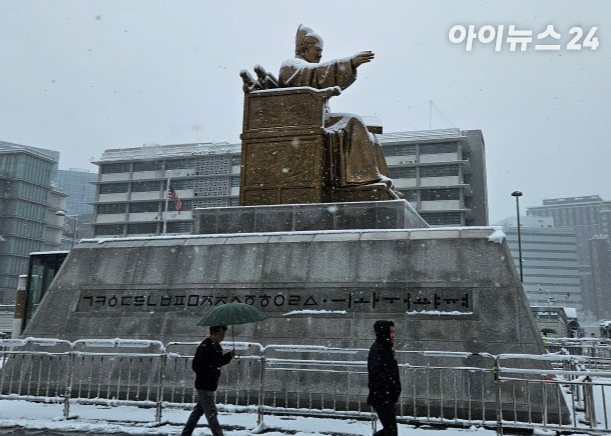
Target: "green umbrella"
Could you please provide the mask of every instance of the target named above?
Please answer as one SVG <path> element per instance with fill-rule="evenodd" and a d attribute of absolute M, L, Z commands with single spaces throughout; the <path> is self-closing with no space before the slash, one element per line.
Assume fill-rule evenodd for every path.
<path fill-rule="evenodd" d="M 204 315 L 197 324 L 200 326 L 214 326 L 223 325 L 227 326 L 231 325 L 251 323 L 266 320 L 267 316 L 255 307 L 244 303 L 233 302 L 220 305 L 215 307 Z"/>
<path fill-rule="evenodd" d="M 204 315 L 197 324 L 200 326 L 220 326 L 218 325 L 232 326 L 232 342 L 234 334 L 233 325 L 251 323 L 265 320 L 268 316 L 253 306 L 243 303 L 233 302 L 220 305 L 215 307 Z"/>

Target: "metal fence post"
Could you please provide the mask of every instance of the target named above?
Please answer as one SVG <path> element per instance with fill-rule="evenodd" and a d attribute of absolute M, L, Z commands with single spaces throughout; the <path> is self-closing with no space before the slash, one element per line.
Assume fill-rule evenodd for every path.
<path fill-rule="evenodd" d="M 65 419 L 70 419 L 70 402 L 72 387 L 74 376 L 74 370 L 76 355 L 73 348 L 74 344 L 71 343 L 70 346 L 71 349 L 69 353 L 68 366 L 68 380 L 66 388 L 65 386 L 63 409 L 63 414 Z"/>
<path fill-rule="evenodd" d="M 260 367 L 259 382 L 258 405 L 257 430 L 263 431 L 264 427 L 264 386 L 265 380 L 266 358 L 265 354 L 266 352 L 266 347 L 262 351 L 260 358 Z"/>
<path fill-rule="evenodd" d="M 372 425 L 372 434 L 375 434 L 377 431 L 377 414 L 373 408 L 372 409 L 371 413 Z"/>
<path fill-rule="evenodd" d="M 156 421 L 158 426 L 161 425 L 163 405 L 163 400 L 165 380 L 165 374 L 167 359 L 167 354 L 165 346 L 160 357 L 159 381 L 156 395 L 157 399 L 156 404 Z"/>
<path fill-rule="evenodd" d="M 584 414 L 587 421 L 589 422 L 590 428 L 597 428 L 596 413 L 595 408 L 593 388 L 591 384 L 591 380 L 589 376 L 586 376 L 583 380 L 584 407 L 585 409 Z"/>
<path fill-rule="evenodd" d="M 497 422 L 496 431 L 497 435 L 502 436 L 503 434 L 502 419 L 503 421 L 502 410 L 502 393 L 500 377 L 500 371 L 499 356 L 492 356 L 494 364 L 493 372 L 494 376 L 494 382 L 497 388 L 496 391 L 497 409 L 496 414 Z"/>

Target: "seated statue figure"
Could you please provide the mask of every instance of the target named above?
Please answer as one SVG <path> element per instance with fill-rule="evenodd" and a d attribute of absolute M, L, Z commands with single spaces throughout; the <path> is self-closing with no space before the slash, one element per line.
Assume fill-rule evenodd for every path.
<path fill-rule="evenodd" d="M 390 178 L 387 164 L 376 136 L 368 130 L 361 117 L 351 114 L 332 114 L 327 106 L 325 110 L 325 127 L 331 133 L 330 138 L 339 151 L 339 169 L 335 182 L 338 188 L 366 185 L 383 182 L 387 186 L 393 197 L 399 198 L 404 196 L 395 191 Z M 320 62 L 323 49 L 323 39 L 309 28 L 300 25 L 297 32 L 295 44 L 295 57 L 287 60 L 281 65 L 278 81 L 279 87 L 310 87 L 318 89 L 338 87 L 343 91 L 356 81 L 358 66 L 371 61 L 375 57 L 371 51 L 365 51 L 348 58 L 324 62 Z"/>

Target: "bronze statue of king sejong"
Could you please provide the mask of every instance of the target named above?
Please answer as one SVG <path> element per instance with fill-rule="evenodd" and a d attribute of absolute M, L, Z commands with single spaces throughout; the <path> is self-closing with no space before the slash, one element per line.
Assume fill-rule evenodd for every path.
<path fill-rule="evenodd" d="M 403 198 L 402 194 L 395 191 L 379 141 L 358 115 L 333 113 L 329 110 L 328 99 L 356 82 L 358 67 L 373 60 L 374 54 L 368 50 L 347 58 L 322 62 L 323 40 L 308 27 L 299 25 L 295 43 L 295 57 L 284 61 L 277 79 L 260 66 L 255 67 L 256 79 L 246 71 L 241 72 L 246 96 L 243 141 L 243 155 L 241 205 L 352 201 L 385 200 Z M 269 179 L 277 175 L 278 186 L 272 187 Z M 313 166 L 301 162 L 311 157 Z M 283 159 L 287 153 L 293 157 Z M 320 138 L 309 134 L 321 134 Z M 285 140 L 292 136 L 290 143 Z M 294 148 L 299 143 L 299 150 Z"/>

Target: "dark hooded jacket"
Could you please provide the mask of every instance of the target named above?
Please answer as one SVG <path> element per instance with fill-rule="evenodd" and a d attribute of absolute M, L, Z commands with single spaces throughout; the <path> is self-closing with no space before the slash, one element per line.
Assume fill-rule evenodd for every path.
<path fill-rule="evenodd" d="M 379 320 L 374 325 L 374 330 L 376 334 L 376 340 L 370 349 L 368 357 L 369 393 L 367 403 L 374 407 L 397 403 L 401 392 L 401 385 L 398 366 L 390 340 L 390 327 L 395 325 L 392 321 L 387 321 Z"/>
<path fill-rule="evenodd" d="M 231 352 L 223 354 L 220 344 L 212 342 L 211 338 L 206 338 L 197 348 L 196 353 L 192 362 L 192 370 L 196 373 L 195 388 L 210 391 L 216 391 L 221 372 L 221 366 L 228 364 L 232 358 Z"/>

